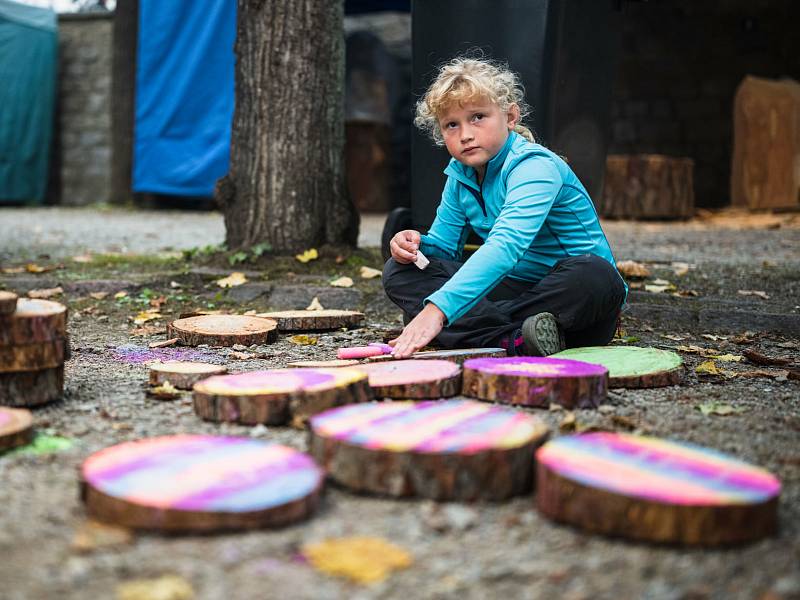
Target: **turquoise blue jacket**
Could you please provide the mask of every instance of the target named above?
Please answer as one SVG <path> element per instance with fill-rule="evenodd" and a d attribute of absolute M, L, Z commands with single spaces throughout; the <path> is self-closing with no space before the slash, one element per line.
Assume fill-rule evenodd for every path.
<path fill-rule="evenodd" d="M 425 303 L 432 302 L 444 312 L 448 323 L 452 323 L 467 312 L 506 277 L 535 283 L 542 279 L 558 261 L 568 256 L 592 253 L 615 265 L 609 244 L 601 228 L 595 208 L 582 184 L 564 161 L 551 151 L 512 132 L 502 149 L 488 163 L 482 184 L 478 184 L 475 170 L 452 159 L 444 172 L 448 176 L 436 217 L 427 235 L 421 237 L 420 251 L 427 256 L 459 261 L 470 227 L 485 241 L 449 281 L 425 299 Z"/>

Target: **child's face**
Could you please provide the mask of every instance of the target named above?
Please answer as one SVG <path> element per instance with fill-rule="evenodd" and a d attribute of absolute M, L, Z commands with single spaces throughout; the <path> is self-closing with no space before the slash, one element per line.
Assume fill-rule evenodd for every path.
<path fill-rule="evenodd" d="M 485 165 L 500 151 L 519 118 L 519 108 L 513 103 L 507 112 L 502 112 L 496 103 L 479 99 L 462 105 L 456 104 L 449 107 L 439 118 L 439 125 L 448 151 L 453 157 L 464 165 L 474 167 L 482 176 L 485 170 Z"/>

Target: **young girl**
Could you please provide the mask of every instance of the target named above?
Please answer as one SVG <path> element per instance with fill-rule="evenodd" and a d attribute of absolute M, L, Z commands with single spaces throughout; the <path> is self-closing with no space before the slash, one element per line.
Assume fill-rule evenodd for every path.
<path fill-rule="evenodd" d="M 588 193 L 566 163 L 554 153 L 533 141 L 532 133 L 519 123 L 528 112 L 519 78 L 505 67 L 485 60 L 457 58 L 444 65 L 418 105 L 415 124 L 428 132 L 437 145 L 445 145 L 452 159 L 445 171 L 447 179 L 435 219 L 426 236 L 414 230 L 399 231 L 390 242 L 391 257 L 386 263 L 382 277 L 386 293 L 410 320 L 400 336 L 391 342 L 395 358 L 405 358 L 435 339 L 443 348 L 506 347 L 508 354 L 547 356 L 568 347 L 608 344 L 611 339 L 628 289 L 616 269 L 613 256 Z M 460 261 L 464 242 L 471 228 L 484 242 L 467 261 Z M 414 263 L 419 250 L 431 263 L 422 271 Z"/>

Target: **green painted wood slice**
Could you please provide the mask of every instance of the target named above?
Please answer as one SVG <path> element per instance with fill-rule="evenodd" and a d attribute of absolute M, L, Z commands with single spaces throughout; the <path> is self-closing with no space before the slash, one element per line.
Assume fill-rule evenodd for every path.
<path fill-rule="evenodd" d="M 602 365 L 609 370 L 609 387 L 640 388 L 660 387 L 679 384 L 682 380 L 684 375 L 683 360 L 677 353 L 654 348 L 636 347 L 621 347 L 599 346 L 568 349 L 552 356 L 554 358 L 564 358 Z"/>

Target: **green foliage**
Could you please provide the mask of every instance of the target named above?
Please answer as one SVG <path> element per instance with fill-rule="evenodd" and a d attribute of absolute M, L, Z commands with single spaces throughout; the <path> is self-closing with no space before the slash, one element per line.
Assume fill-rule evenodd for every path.
<path fill-rule="evenodd" d="M 241 251 L 229 255 L 228 261 L 231 266 L 233 266 L 239 263 L 245 262 L 248 258 L 248 253 Z"/>
<path fill-rule="evenodd" d="M 264 253 L 272 251 L 272 246 L 268 243 L 260 243 L 253 246 L 250 250 L 254 257 L 261 257 Z"/>

